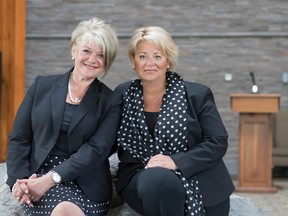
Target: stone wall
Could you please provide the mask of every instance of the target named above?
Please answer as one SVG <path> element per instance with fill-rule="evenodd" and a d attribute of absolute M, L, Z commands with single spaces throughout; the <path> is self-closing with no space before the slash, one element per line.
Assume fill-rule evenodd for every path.
<path fill-rule="evenodd" d="M 288 5 L 286 0 L 189 0 L 168 1 L 166 0 L 150 1 L 107 0 L 103 1 L 89 0 L 55 0 L 51 1 L 41 0 L 26 0 L 27 9 L 26 70 L 26 87 L 30 86 L 37 75 L 62 73 L 68 70 L 72 64 L 70 59 L 69 42 L 70 34 L 79 21 L 93 16 L 97 16 L 116 26 L 118 30 L 120 42 L 120 49 L 113 66 L 104 81 L 112 88 L 121 82 L 134 78 L 135 76 L 126 54 L 127 41 L 134 30 L 138 27 L 146 25 L 159 25 L 168 30 L 172 35 L 180 49 L 180 57 L 177 71 L 187 80 L 200 82 L 206 84 L 212 88 L 221 115 L 229 133 L 229 146 L 225 161 L 231 174 L 237 174 L 238 148 L 238 114 L 231 111 L 229 94 L 239 92 L 243 93 L 250 92 L 251 82 L 248 72 L 253 71 L 261 93 L 279 93 L 281 97 L 281 109 L 288 108 L 288 85 L 282 83 L 282 73 L 288 71 Z M 225 74 L 232 74 L 232 81 L 228 82 L 224 81 Z"/>

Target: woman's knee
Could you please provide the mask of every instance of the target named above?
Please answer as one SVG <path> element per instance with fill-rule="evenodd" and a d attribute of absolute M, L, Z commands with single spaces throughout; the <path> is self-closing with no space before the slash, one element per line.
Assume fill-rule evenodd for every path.
<path fill-rule="evenodd" d="M 85 215 L 81 209 L 75 204 L 71 202 L 67 201 L 62 201 L 64 202 L 60 202 L 53 210 L 51 214 L 51 216 L 60 216 L 58 215 L 65 216 L 73 215 L 78 216 L 83 216 Z"/>
<path fill-rule="evenodd" d="M 173 171 L 163 168 L 150 168 L 145 170 L 144 170 L 139 174 L 138 181 L 138 186 L 141 193 L 153 192 L 157 194 L 161 194 L 161 192 L 165 192 L 165 194 L 169 193 L 170 190 L 172 193 L 178 193 L 182 195 L 186 194 L 185 193 L 184 187 L 180 179 Z"/>
<path fill-rule="evenodd" d="M 172 171 L 167 169 L 161 168 L 150 168 L 141 171 L 135 175 L 127 186 L 122 192 L 122 196 L 129 205 L 140 214 L 149 215 L 169 215 L 165 213 L 170 211 L 172 215 L 176 210 L 178 212 L 173 215 L 183 215 L 178 213 L 184 211 L 185 197 L 185 190 L 180 178 Z M 163 212 L 164 210 L 165 214 L 161 214 L 158 212 Z"/>

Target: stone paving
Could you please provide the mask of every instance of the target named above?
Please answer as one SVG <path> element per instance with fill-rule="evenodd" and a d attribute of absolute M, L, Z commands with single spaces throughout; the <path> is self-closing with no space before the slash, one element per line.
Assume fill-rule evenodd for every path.
<path fill-rule="evenodd" d="M 234 195 L 245 197 L 249 198 L 260 207 L 270 214 L 272 216 L 284 216 L 288 215 L 288 177 L 285 177 L 281 178 L 273 178 L 273 185 L 279 190 L 275 193 L 253 193 L 235 192 Z M 234 181 L 234 182 L 237 187 L 237 181 Z"/>
<path fill-rule="evenodd" d="M 12 199 L 8 186 L 4 183 L 7 177 L 6 172 L 6 164 L 0 164 L 0 207 L 1 211 L 0 212 L 0 216 L 23 216 L 20 210 L 19 205 L 16 201 Z M 234 193 L 231 197 L 231 205 L 230 212 L 229 216 L 273 216 L 270 214 L 258 205 L 252 201 L 247 197 L 238 196 Z M 139 216 L 125 204 L 122 205 L 111 207 L 107 216 Z"/>
<path fill-rule="evenodd" d="M 279 190 L 275 193 L 252 193 L 235 192 L 231 197 L 231 208 L 229 216 L 286 216 L 288 212 L 288 176 L 278 178 L 273 178 L 273 185 Z M 15 201 L 11 199 L 10 193 L 7 186 L 4 182 L 6 178 L 6 168 L 5 164 L 0 164 L 0 192 L 1 196 L 0 201 L 0 216 L 20 216 L 19 212 L 19 206 Z M 109 212 L 108 216 L 136 216 L 137 214 L 124 204 L 124 205 L 118 207 L 112 208 Z M 237 178 L 234 182 L 235 186 L 237 186 Z"/>

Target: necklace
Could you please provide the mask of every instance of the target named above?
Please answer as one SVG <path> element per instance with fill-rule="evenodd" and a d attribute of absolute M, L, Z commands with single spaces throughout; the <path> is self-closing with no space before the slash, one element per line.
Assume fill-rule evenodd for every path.
<path fill-rule="evenodd" d="M 75 103 L 80 103 L 82 99 L 80 99 L 77 97 L 75 97 L 75 100 L 72 96 L 71 91 L 71 80 L 72 72 L 69 77 L 68 86 L 68 95 L 70 100 Z"/>
<path fill-rule="evenodd" d="M 153 99 L 151 100 L 155 103 L 159 101 L 158 100 L 162 98 L 166 91 L 166 89 L 164 89 L 160 96 L 156 98 L 154 98 L 146 92 L 144 93 L 151 99 Z"/>

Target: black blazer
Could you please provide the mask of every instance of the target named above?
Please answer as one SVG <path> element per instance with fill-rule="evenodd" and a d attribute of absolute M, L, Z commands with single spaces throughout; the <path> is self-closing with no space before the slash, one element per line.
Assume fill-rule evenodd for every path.
<path fill-rule="evenodd" d="M 195 174 L 199 182 L 200 190 L 203 196 L 204 205 L 208 207 L 213 206 L 228 198 L 233 192 L 235 188 L 222 158 L 225 154 L 228 146 L 228 135 L 215 104 L 214 97 L 212 92 L 209 87 L 198 83 L 186 82 L 185 83 L 186 94 L 188 102 L 188 140 L 189 150 L 186 152 L 181 152 L 170 156 L 176 164 L 183 175 L 188 178 Z M 118 154 L 120 160 L 118 174 L 118 179 L 116 183 L 117 190 L 121 195 L 121 191 L 126 185 L 137 169 L 144 168 L 140 161 L 132 157 L 130 153 L 120 148 Z M 126 82 L 126 83 L 119 85 L 115 90 L 123 95 L 131 82 Z"/>
<path fill-rule="evenodd" d="M 85 95 L 74 114 L 69 129 L 67 136 L 67 140 L 71 157 L 60 165 L 57 166 L 54 170 L 59 173 L 65 182 L 75 180 L 78 182 L 81 189 L 91 200 L 98 201 L 105 201 L 110 200 L 112 193 L 112 183 L 109 167 L 109 163 L 108 158 L 111 153 L 121 118 L 122 100 L 119 94 L 115 93 L 102 83 L 95 79 L 88 89 Z M 8 178 L 6 183 L 11 187 L 17 179 L 28 177 L 37 170 L 50 152 L 57 140 L 61 126 L 67 92 L 67 87 L 69 74 L 72 70 L 62 75 L 38 76 L 33 84 L 29 89 L 17 113 L 11 134 L 10 132 L 7 159 L 7 170 Z"/>

